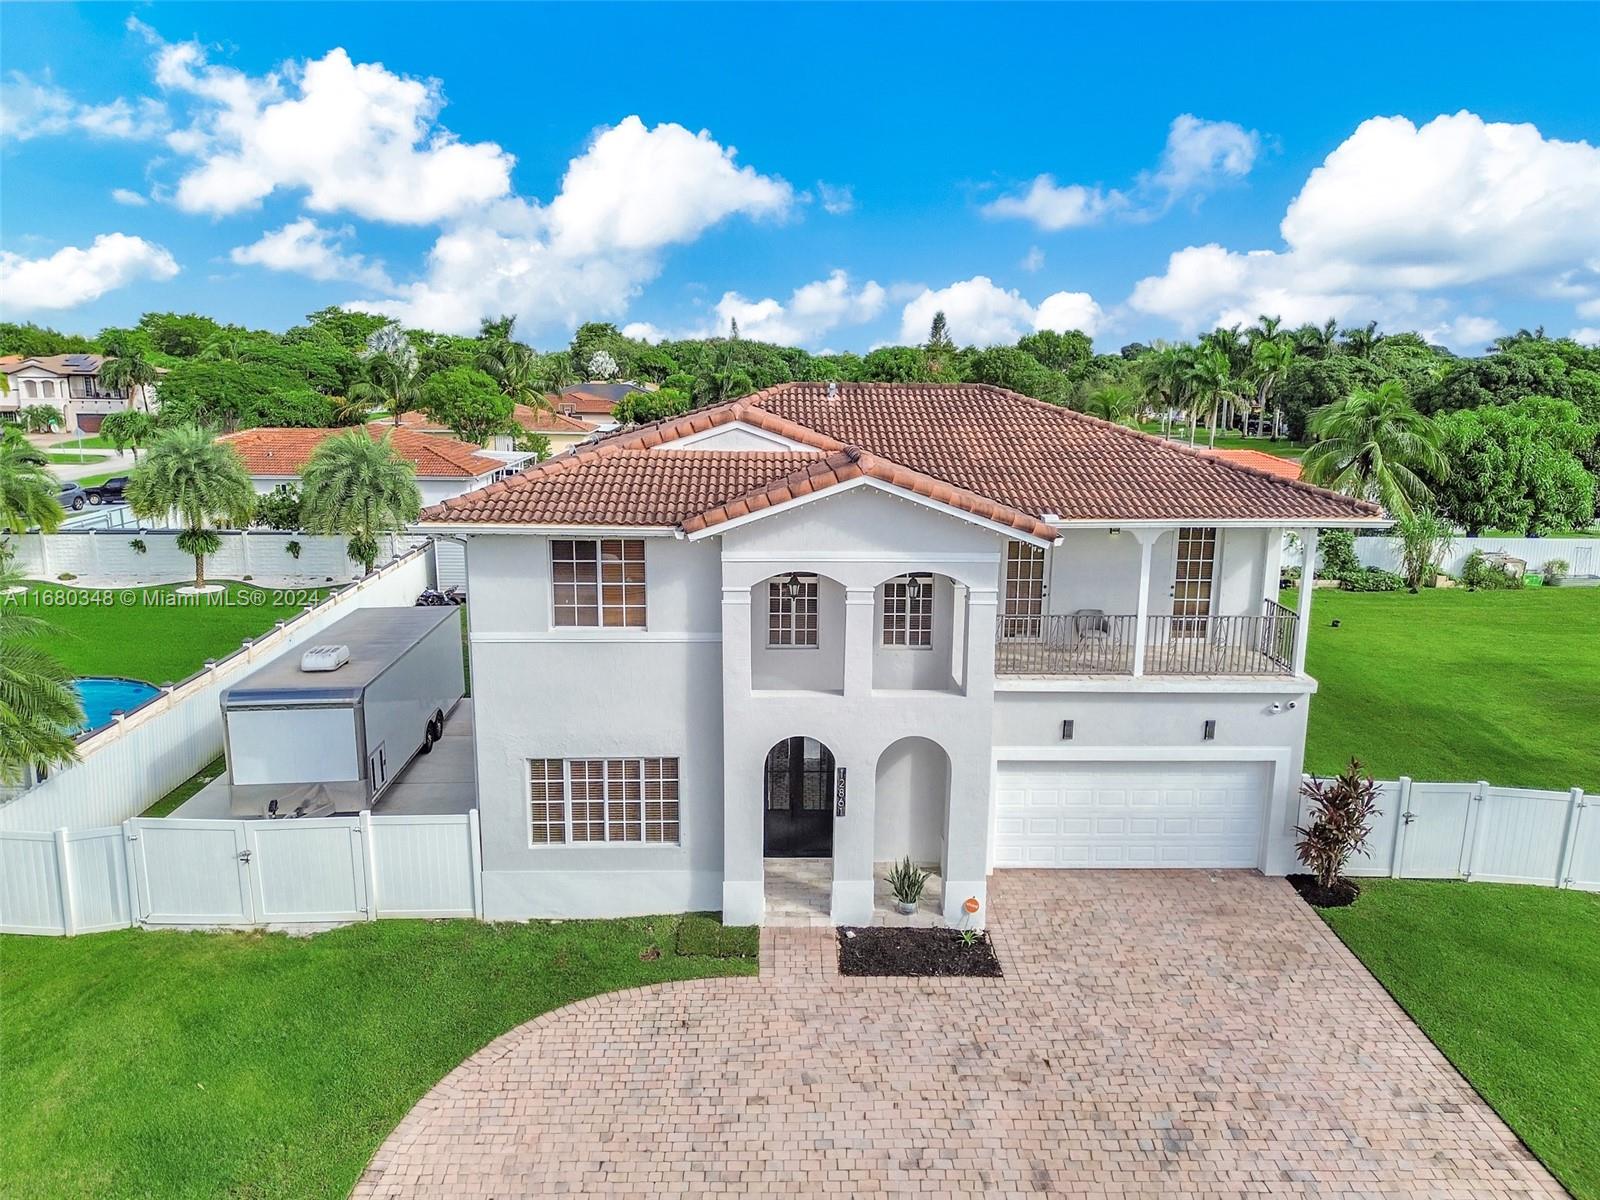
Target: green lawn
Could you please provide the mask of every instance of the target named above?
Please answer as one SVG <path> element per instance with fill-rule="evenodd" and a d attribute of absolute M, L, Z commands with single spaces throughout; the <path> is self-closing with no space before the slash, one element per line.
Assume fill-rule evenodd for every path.
<path fill-rule="evenodd" d="M 80 464 L 105 462 L 109 463 L 117 461 L 116 456 L 98 453 L 86 453 L 60 452 L 55 449 L 50 449 L 45 455 L 47 462 L 55 464 Z"/>
<path fill-rule="evenodd" d="M 1287 438 L 1276 440 L 1258 437 L 1245 437 L 1240 435 L 1219 433 L 1215 442 L 1215 449 L 1251 449 L 1281 457 L 1297 459 L 1308 449 L 1304 444 L 1298 444 Z M 1202 428 L 1197 431 L 1193 445 L 1200 448 L 1211 448 L 1208 432 Z M 1145 432 L 1162 436 L 1162 428 L 1159 422 L 1141 422 L 1139 428 Z M 1188 445 L 1187 427 L 1173 431 L 1172 439 Z"/>
<path fill-rule="evenodd" d="M 1546 588 L 1488 592 L 1457 589 L 1367 594 L 1318 589 L 1314 596 L 1307 669 L 1321 684 L 1311 703 L 1306 768 L 1319 773 L 1333 773 L 1355 755 L 1378 777 L 1446 781 L 1486 780 L 1501 785 L 1565 790 L 1576 785 L 1600 794 L 1600 588 Z"/>
<path fill-rule="evenodd" d="M 685 956 L 677 949 L 677 917 L 492 926 L 475 922 L 380 921 L 304 938 L 257 933 L 118 932 L 71 938 L 0 938 L 0 1024 L 6 1068 L 0 1074 L 0 1175 L 8 1195 L 35 1197 L 277 1198 L 345 1196 L 388 1131 L 440 1077 L 500 1033 L 560 1005 L 603 992 L 673 979 L 755 973 L 754 960 Z"/>
<path fill-rule="evenodd" d="M 85 488 L 96 486 L 117 475 L 124 475 L 128 473 L 126 469 L 122 469 L 80 478 L 72 481 Z"/>
<path fill-rule="evenodd" d="M 1600 895 L 1538 887 L 1381 879 L 1361 881 L 1362 896 L 1349 908 L 1321 910 L 1326 921 L 1482 1095 L 1579 1200 L 1600 1199 Z"/>
<path fill-rule="evenodd" d="M 100 591 L 49 584 L 34 585 L 28 595 L 9 598 L 0 603 L 29 605 L 28 611 L 47 619 L 61 631 L 51 648 L 76 676 L 118 675 L 158 684 L 179 681 L 201 668 L 207 659 L 220 659 L 239 647 L 244 638 L 266 633 L 277 620 L 291 618 L 307 603 L 326 594 L 326 589 L 267 589 L 231 582 L 225 596 L 185 597 L 179 605 L 159 602 L 176 598 L 174 586 L 149 586 Z"/>
<path fill-rule="evenodd" d="M 64 451 L 82 448 L 87 449 L 117 450 L 116 446 L 103 435 L 97 434 L 89 436 L 85 436 L 65 442 L 57 443 L 48 448 L 52 451 Z"/>

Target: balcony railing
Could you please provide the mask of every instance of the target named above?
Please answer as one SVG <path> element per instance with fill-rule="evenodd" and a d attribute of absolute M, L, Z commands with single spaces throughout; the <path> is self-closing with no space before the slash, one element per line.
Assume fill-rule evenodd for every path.
<path fill-rule="evenodd" d="M 1143 674 L 1167 676 L 1256 676 L 1292 674 L 1297 614 L 1274 601 L 1266 600 L 1261 615 L 1148 616 Z M 1134 670 L 1136 615 L 1081 611 L 1077 613 L 1001 618 L 996 648 L 996 674 L 1013 676 L 1131 675 Z"/>

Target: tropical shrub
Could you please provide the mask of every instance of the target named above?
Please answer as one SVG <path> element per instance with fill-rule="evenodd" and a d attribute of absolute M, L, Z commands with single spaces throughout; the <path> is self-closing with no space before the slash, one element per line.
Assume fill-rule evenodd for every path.
<path fill-rule="evenodd" d="M 1541 565 L 1541 574 L 1546 585 L 1553 586 L 1557 585 L 1561 579 L 1566 577 L 1570 570 L 1570 565 L 1567 560 L 1559 558 L 1551 558 Z"/>
<path fill-rule="evenodd" d="M 1316 878 L 1319 885 L 1325 892 L 1335 888 L 1353 855 L 1365 852 L 1373 817 L 1380 814 L 1376 807 L 1378 787 L 1370 774 L 1364 771 L 1359 760 L 1352 758 L 1345 771 L 1332 780 L 1310 779 L 1301 788 L 1302 795 L 1311 802 L 1311 824 L 1294 829 L 1301 839 L 1296 845 L 1297 857 Z"/>
<path fill-rule="evenodd" d="M 63 419 L 60 411 L 48 405 L 29 405 L 19 410 L 17 418 L 28 432 L 37 433 L 47 433 L 62 424 Z"/>
<path fill-rule="evenodd" d="M 1341 587 L 1345 590 L 1355 592 L 1389 592 L 1398 591 L 1407 586 L 1406 580 L 1398 574 L 1375 567 L 1361 567 L 1340 576 Z"/>
<path fill-rule="evenodd" d="M 1319 541 L 1320 567 L 1317 572 L 1318 577 L 1340 579 L 1362 568 L 1354 550 L 1354 533 L 1349 530 L 1328 530 L 1323 533 Z"/>
<path fill-rule="evenodd" d="M 1504 563 L 1490 563 L 1482 550 L 1476 548 L 1468 556 L 1463 565 L 1461 580 L 1470 590 L 1503 590 L 1520 588 L 1523 584 L 1510 571 Z"/>
<path fill-rule="evenodd" d="M 1421 586 L 1431 586 L 1438 575 L 1442 561 L 1455 539 L 1455 530 L 1452 524 L 1430 510 L 1420 510 L 1398 520 L 1395 531 L 1401 538 L 1405 583 L 1413 593 Z"/>

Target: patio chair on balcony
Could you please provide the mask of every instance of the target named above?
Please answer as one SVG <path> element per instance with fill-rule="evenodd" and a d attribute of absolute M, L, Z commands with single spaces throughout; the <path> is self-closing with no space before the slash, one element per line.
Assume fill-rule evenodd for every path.
<path fill-rule="evenodd" d="M 1111 621 L 1102 609 L 1078 609 L 1072 613 L 1072 623 L 1075 642 L 1103 642 L 1109 640 L 1111 633 Z"/>

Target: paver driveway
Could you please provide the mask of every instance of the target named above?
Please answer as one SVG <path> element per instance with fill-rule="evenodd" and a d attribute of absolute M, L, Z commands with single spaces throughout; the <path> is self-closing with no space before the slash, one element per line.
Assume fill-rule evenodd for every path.
<path fill-rule="evenodd" d="M 767 930 L 761 977 L 688 982 L 601 996 L 546 1015 L 498 1039 L 443 1080 L 392 1133 L 357 1186 L 358 1197 L 509 1196 L 557 1192 L 651 1195 L 918 1191 L 1196 1197 L 1255 1195 L 1428 1197 L 1468 1200 L 1565 1194 L 1285 882 L 1248 873 L 1010 872 L 994 876 L 990 902 L 1004 980 L 858 980 L 838 977 L 829 931 Z"/>

